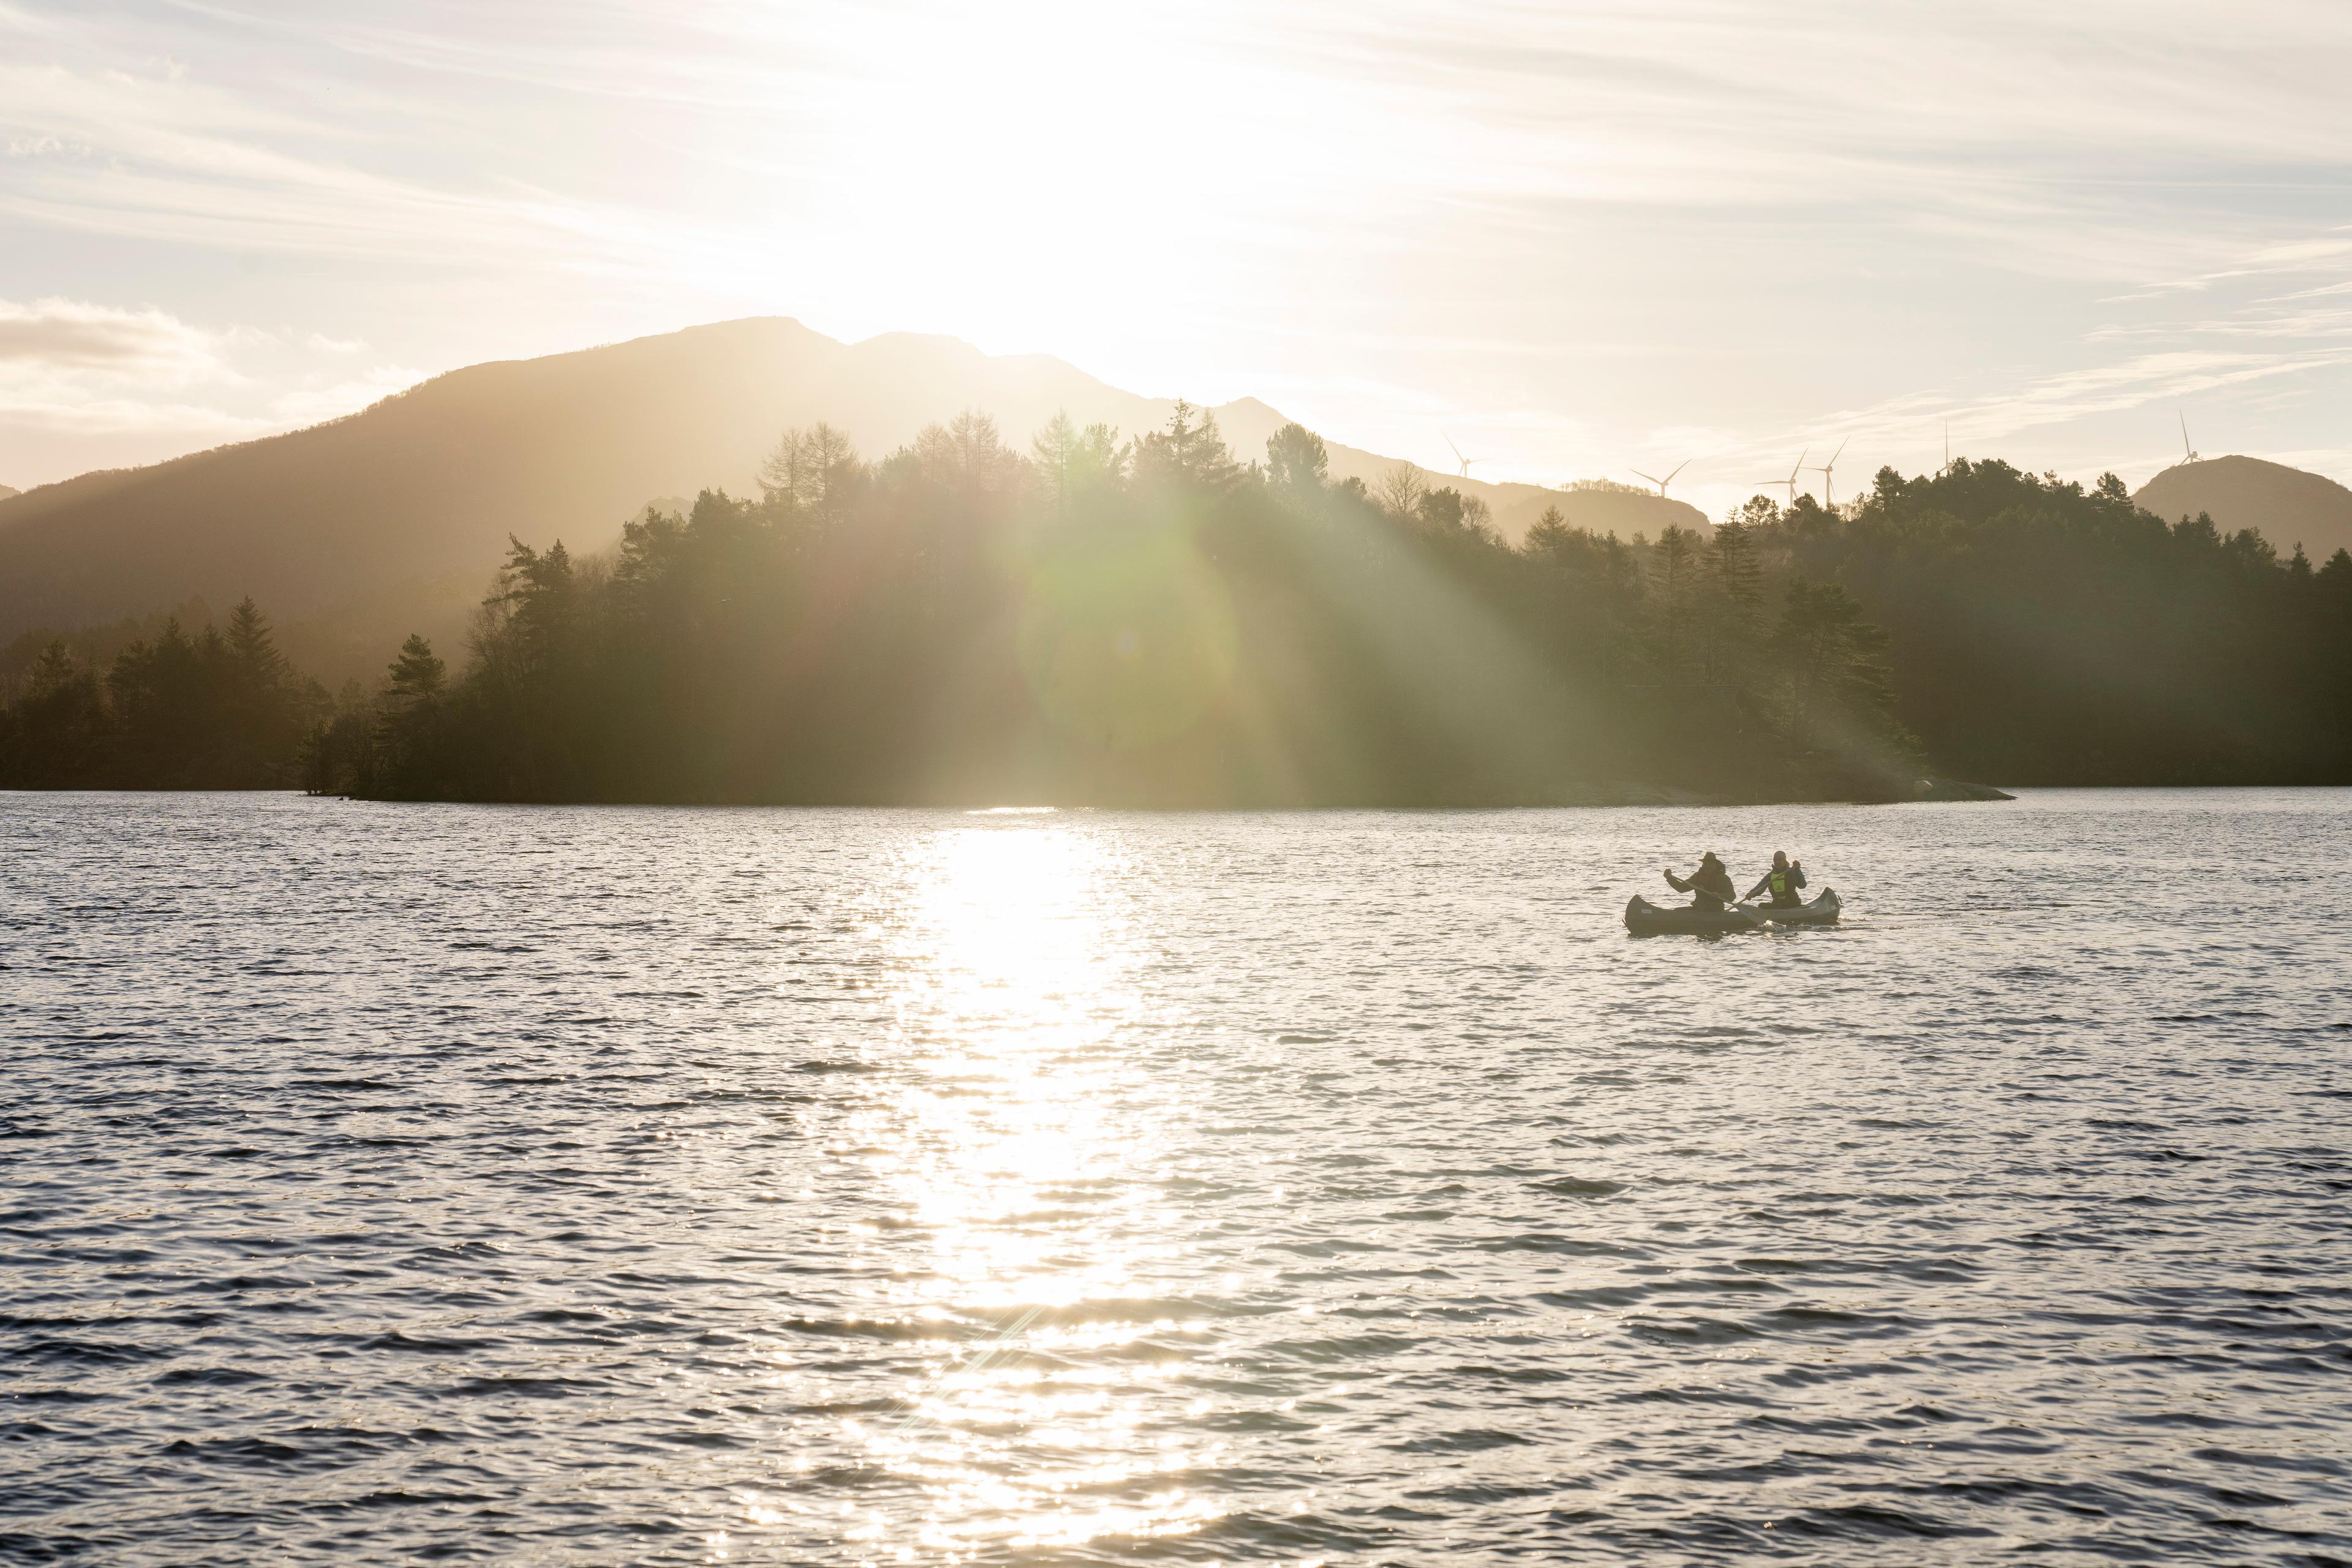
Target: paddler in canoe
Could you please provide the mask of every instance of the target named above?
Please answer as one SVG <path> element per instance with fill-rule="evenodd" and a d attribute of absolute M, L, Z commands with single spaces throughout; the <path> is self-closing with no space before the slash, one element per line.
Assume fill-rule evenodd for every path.
<path fill-rule="evenodd" d="M 1799 892 L 1808 885 L 1801 861 L 1791 862 L 1785 851 L 1775 851 L 1770 868 L 1745 896 L 1743 901 L 1752 901 L 1760 894 L 1769 892 L 1770 905 L 1777 909 L 1790 909 L 1801 906 L 1802 901 Z"/>
<path fill-rule="evenodd" d="M 1735 900 L 1736 889 L 1721 861 L 1711 852 L 1704 856 L 1696 871 L 1686 879 L 1669 869 L 1664 875 L 1672 887 L 1693 895 L 1689 906 L 1661 907 L 1634 895 L 1623 915 L 1627 929 L 1637 936 L 1669 934 L 1714 935 L 1773 927 L 1834 925 L 1840 919 L 1842 904 L 1835 891 L 1826 888 L 1810 903 L 1798 896 L 1806 880 L 1801 864 L 1789 862 L 1784 853 L 1775 855 L 1773 868 L 1747 897 L 1752 900 L 1759 891 L 1771 893 L 1771 903 L 1761 907 Z"/>
<path fill-rule="evenodd" d="M 1665 879 L 1676 891 L 1693 894 L 1691 909 L 1720 912 L 1736 899 L 1736 889 L 1724 865 L 1711 850 L 1704 854 L 1697 870 L 1688 879 L 1680 878 L 1669 868 L 1664 871 Z"/>

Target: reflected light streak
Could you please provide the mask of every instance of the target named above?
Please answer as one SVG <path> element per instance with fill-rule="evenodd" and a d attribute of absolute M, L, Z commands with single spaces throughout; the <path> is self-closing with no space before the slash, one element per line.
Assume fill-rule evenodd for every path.
<path fill-rule="evenodd" d="M 1200 1460 L 1200 1451 L 1149 1432 L 1155 1412 L 1177 1400 L 1163 1365 L 1144 1358 L 1092 1361 L 1087 1353 L 1175 1328 L 1172 1322 L 1090 1319 L 1087 1303 L 1136 1296 L 1138 1269 L 1166 1254 L 1169 1226 L 1151 1180 L 1171 1110 L 1151 1076 L 1123 1054 L 1118 1033 L 1137 1016 L 1133 939 L 1118 913 L 1118 868 L 1094 834 L 1053 819 L 1013 816 L 950 828 L 924 838 L 914 849 L 914 895 L 898 932 L 904 979 L 897 1003 L 902 1069 L 866 1113 L 858 1140 L 879 1192 L 892 1194 L 924 1242 L 919 1264 L 900 1263 L 888 1288 L 892 1311 L 942 1328 L 919 1348 L 927 1367 L 895 1415 L 849 1427 L 877 1465 L 914 1482 L 929 1499 L 914 1541 L 887 1541 L 880 1523 L 852 1537 L 952 1558 L 988 1549 L 1067 1545 L 1108 1535 L 1155 1536 L 1193 1530 L 1216 1511 L 1170 1479 Z"/>

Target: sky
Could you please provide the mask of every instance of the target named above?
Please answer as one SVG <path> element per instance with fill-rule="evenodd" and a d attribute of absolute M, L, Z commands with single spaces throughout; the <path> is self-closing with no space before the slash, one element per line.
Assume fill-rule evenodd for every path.
<path fill-rule="evenodd" d="M 2111 468 L 2137 485 L 2194 445 L 2352 475 L 2352 5 L 1649 0 L 1638 4 L 1035 3 L 541 0 L 397 4 L 0 0 L 0 483 L 22 487 L 267 434 L 345 413 L 436 373 L 748 315 L 785 314 L 846 341 L 893 330 L 951 333 L 992 353 L 1050 353 L 1128 390 L 1210 403 L 1256 395 L 1338 440 L 1450 470 L 1456 444 L 1481 478 L 1552 483 L 1685 467 L 1674 491 L 1715 513 L 1837 447 L 1836 493 L 1852 494 L 1883 464 L 1927 471 L 1952 451 L 2090 479 Z"/>

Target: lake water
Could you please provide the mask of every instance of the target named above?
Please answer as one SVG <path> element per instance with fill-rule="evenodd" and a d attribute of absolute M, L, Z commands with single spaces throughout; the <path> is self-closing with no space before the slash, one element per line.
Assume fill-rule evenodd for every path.
<path fill-rule="evenodd" d="M 562 1564 L 1215 1562 L 1947 1563 L 2352 1560 L 2352 791 L 2034 793 L 2011 805 L 1415 814 L 1163 815 L 394 807 L 279 796 L 0 795 L 0 1559 L 132 1563 L 473 1561 Z M 1628 937 L 1622 906 L 1713 847 L 1746 883 L 1783 847 L 1847 900 L 1842 929 L 1711 940 Z"/>

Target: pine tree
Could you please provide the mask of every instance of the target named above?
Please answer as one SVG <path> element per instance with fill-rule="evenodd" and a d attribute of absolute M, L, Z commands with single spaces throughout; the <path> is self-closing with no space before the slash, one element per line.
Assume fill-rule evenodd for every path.
<path fill-rule="evenodd" d="M 277 687 L 285 679 L 289 666 L 275 646 L 271 628 L 249 595 L 232 610 L 225 641 L 245 679 L 257 689 Z"/>
<path fill-rule="evenodd" d="M 89 668 L 75 662 L 63 640 L 52 639 L 27 671 L 24 693 L 12 707 L 0 710 L 0 788 L 100 788 L 109 782 L 104 773 L 110 719 L 97 678 Z"/>
<path fill-rule="evenodd" d="M 389 668 L 386 699 L 404 709 L 440 696 L 446 679 L 446 664 L 435 654 L 426 639 L 413 632 L 405 638 L 398 656 Z"/>
<path fill-rule="evenodd" d="M 1320 437 L 1293 421 L 1278 430 L 1266 440 L 1268 479 L 1276 489 L 1296 497 L 1318 493 L 1329 478 L 1328 447 Z"/>
<path fill-rule="evenodd" d="M 63 639 L 53 639 L 45 646 L 41 654 L 28 671 L 27 682 L 30 694 L 37 697 L 44 696 L 64 688 L 77 678 L 78 668 Z"/>
<path fill-rule="evenodd" d="M 1118 448 L 1116 430 L 1103 423 L 1080 428 L 1064 413 L 1057 413 L 1032 441 L 1031 467 L 1051 513 L 1066 519 L 1082 501 L 1102 496 L 1115 488 L 1124 473 L 1124 457 Z"/>
<path fill-rule="evenodd" d="M 1743 668 L 1756 648 L 1764 595 L 1763 575 L 1749 526 L 1734 515 L 1718 524 L 1704 553 L 1706 581 L 1700 617 L 1701 641 L 1706 652 L 1706 679 L 1718 682 L 1733 679 Z"/>
<path fill-rule="evenodd" d="M 1216 495 L 1228 492 L 1242 476 L 1242 467 L 1234 460 L 1219 431 L 1214 416 L 1181 400 L 1176 405 L 1165 430 L 1139 437 L 1131 448 L 1130 462 L 1137 481 L 1145 485 Z"/>
<path fill-rule="evenodd" d="M 1873 739 L 1896 732 L 1891 715 L 1893 694 L 1885 656 L 1890 638 L 1885 630 L 1864 619 L 1863 607 L 1841 584 L 1791 580 L 1772 646 L 1787 679 L 1790 728 L 1799 740 L 1812 740 L 1832 728 Z"/>
<path fill-rule="evenodd" d="M 1656 617 L 1652 633 L 1660 668 L 1679 674 L 1685 666 L 1693 641 L 1694 604 L 1699 563 L 1699 540 L 1691 531 L 1669 523 L 1650 552 L 1650 568 Z"/>

